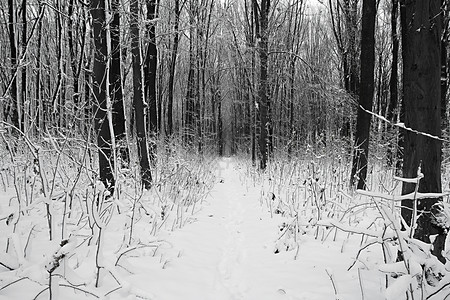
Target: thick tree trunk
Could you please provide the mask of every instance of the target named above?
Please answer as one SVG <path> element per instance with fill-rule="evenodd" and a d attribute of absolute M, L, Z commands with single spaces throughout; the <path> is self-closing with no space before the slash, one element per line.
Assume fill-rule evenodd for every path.
<path fill-rule="evenodd" d="M 295 77 L 295 57 L 293 57 L 290 62 L 290 66 L 289 93 L 289 131 L 288 150 L 288 154 L 289 158 L 292 158 L 292 152 L 295 136 L 296 136 L 294 124 L 294 112 L 295 108 L 294 105 L 294 92 L 295 88 L 294 84 L 295 80 L 294 75 Z"/>
<path fill-rule="evenodd" d="M 358 26 L 358 4 L 359 0 L 336 0 L 334 6 L 332 0 L 329 0 L 329 4 L 332 24 L 333 33 L 335 37 L 342 64 L 342 83 L 344 88 L 351 97 L 356 99 L 359 93 L 358 54 L 358 44 L 357 40 Z M 341 131 L 341 135 L 348 138 L 351 137 L 352 121 L 351 114 L 344 115 Z"/>
<path fill-rule="evenodd" d="M 58 64 L 57 79 L 56 86 L 53 92 L 52 101 L 52 106 L 53 108 L 52 113 L 54 125 L 61 128 L 64 118 L 64 100 L 61 95 L 61 91 L 65 88 L 63 85 L 64 77 L 64 73 L 63 44 L 63 33 L 62 18 L 60 13 L 56 13 L 55 21 L 56 27 L 56 41 L 57 45 L 56 49 L 57 57 L 57 66 Z M 56 2 L 56 6 L 58 10 L 60 5 L 58 0 Z"/>
<path fill-rule="evenodd" d="M 133 97 L 134 111 L 136 126 L 136 134 L 138 150 L 138 154 L 140 165 L 141 180 L 144 188 L 148 189 L 151 187 L 152 179 L 148 154 L 146 132 L 144 112 L 144 106 L 142 86 L 141 55 L 140 50 L 139 15 L 139 0 L 132 0 L 130 5 L 131 11 L 131 46 L 132 58 L 133 80 Z"/>
<path fill-rule="evenodd" d="M 112 20 L 110 24 L 111 46 L 111 56 L 109 72 L 110 88 L 110 96 L 112 104 L 112 121 L 114 128 L 115 139 L 119 147 L 119 153 L 121 160 L 128 164 L 130 161 L 128 145 L 126 141 L 126 123 L 123 96 L 122 80 L 121 61 L 120 30 L 120 4 L 119 0 L 112 0 L 111 3 Z"/>
<path fill-rule="evenodd" d="M 73 97 L 72 97 L 74 104 L 75 116 L 79 105 L 79 100 L 80 96 L 79 91 L 78 63 L 77 59 L 77 43 L 76 36 L 73 35 L 76 31 L 73 24 L 74 18 L 74 0 L 70 0 L 68 7 L 68 24 L 67 28 L 68 34 L 68 40 L 70 59 L 71 68 L 73 80 Z M 83 55 L 79 58 L 82 59 Z"/>
<path fill-rule="evenodd" d="M 10 119 L 11 123 L 17 128 L 21 128 L 20 123 L 18 109 L 19 111 L 18 98 L 18 92 L 16 70 L 18 61 L 17 60 L 17 50 L 15 30 L 15 5 L 14 0 L 8 0 L 8 8 L 9 36 L 10 48 L 11 70 L 12 80 L 11 84 L 10 93 L 11 99 L 5 107 L 4 115 L 6 120 Z"/>
<path fill-rule="evenodd" d="M 157 107 L 156 86 L 157 58 L 156 35 L 156 25 L 155 21 L 156 17 L 156 7 L 157 5 L 156 0 L 147 0 L 147 27 L 148 43 L 144 65 L 144 86 L 145 94 L 148 105 L 147 123 L 150 136 L 150 144 L 149 153 L 151 162 L 154 164 L 156 159 L 156 136 L 158 132 Z"/>
<path fill-rule="evenodd" d="M 149 106 L 148 111 L 148 123 L 150 134 L 156 134 L 158 130 L 157 121 L 157 110 L 156 87 L 157 58 L 156 35 L 156 25 L 155 21 L 156 17 L 156 0 L 147 0 L 146 4 L 147 6 L 147 29 L 148 43 L 144 65 L 144 84 L 146 99 Z"/>
<path fill-rule="evenodd" d="M 194 112 L 195 120 L 195 124 L 197 143 L 197 149 L 199 154 L 203 153 L 202 152 L 202 143 L 201 112 L 202 103 L 203 99 L 200 88 L 201 77 L 202 69 L 201 71 L 202 57 L 201 42 L 203 39 L 202 33 L 202 29 L 197 29 L 196 37 L 197 45 L 196 44 L 197 52 L 196 56 L 197 58 L 195 70 L 196 76 L 195 84 L 196 82 L 195 88 L 196 92 L 195 97 L 195 114 Z"/>
<path fill-rule="evenodd" d="M 349 56 L 347 57 L 349 60 L 349 72 L 348 76 L 349 80 L 347 89 L 353 97 L 357 97 L 359 93 L 360 84 L 360 80 L 358 72 L 358 66 L 361 64 L 358 64 L 358 41 L 357 37 L 358 31 L 358 4 L 359 0 L 344 0 L 345 5 L 346 9 L 346 29 L 348 37 L 348 44 L 347 44 Z"/>
<path fill-rule="evenodd" d="M 250 75 L 247 75 L 248 79 L 247 87 L 246 87 L 250 96 L 249 99 L 250 118 L 249 123 L 249 128 L 251 143 L 251 157 L 253 166 L 256 166 L 257 156 L 256 137 L 257 121 L 257 117 L 256 102 L 258 101 L 258 97 L 255 94 L 256 89 L 255 86 L 255 68 L 256 64 L 255 61 L 256 51 L 255 38 L 255 33 L 256 25 L 259 21 L 255 15 L 257 8 L 257 2 L 254 0 L 250 0 L 248 4 L 246 0 L 245 0 L 244 4 L 247 27 L 248 27 L 246 37 L 247 45 L 250 49 L 250 61 L 251 65 L 250 71 Z M 238 46 L 237 39 L 235 39 L 236 48 Z"/>
<path fill-rule="evenodd" d="M 260 71 L 259 100 L 260 124 L 260 135 L 259 139 L 260 157 L 260 167 L 262 170 L 266 169 L 267 165 L 269 151 L 271 147 L 270 143 L 271 139 L 270 135 L 271 131 L 271 127 L 270 120 L 268 116 L 269 110 L 270 108 L 267 88 L 268 82 L 267 83 L 268 73 L 268 18 L 270 6 L 270 0 L 261 0 L 259 20 L 257 18 L 257 23 L 259 23 L 259 39 L 260 37 L 259 45 Z M 254 17 L 258 17 L 256 13 Z"/>
<path fill-rule="evenodd" d="M 114 191 L 114 187 L 115 183 L 113 171 L 113 164 L 111 146 L 111 136 L 107 116 L 107 106 L 106 83 L 105 76 L 107 69 L 107 39 L 105 13 L 105 0 L 91 0 L 91 10 L 93 29 L 93 33 L 95 49 L 93 71 L 94 75 L 93 82 L 93 89 L 96 106 L 95 109 L 95 132 L 97 136 L 97 140 L 99 160 L 99 171 L 100 179 L 110 191 Z"/>
<path fill-rule="evenodd" d="M 28 128 L 26 128 L 26 124 L 27 124 L 26 120 L 29 117 L 26 103 L 28 103 L 27 98 L 28 81 L 27 80 L 27 69 L 26 65 L 21 67 L 22 74 L 21 77 L 21 95 L 22 93 L 21 102 L 21 107 L 19 108 L 20 118 L 20 123 L 24 132 L 26 132 Z M 22 0 L 22 45 L 21 43 L 22 49 L 22 53 L 26 52 L 28 34 L 27 31 L 27 0 Z"/>
<path fill-rule="evenodd" d="M 388 108 L 387 113 L 387 119 L 392 122 L 396 122 L 397 113 L 398 105 L 398 63 L 399 41 L 397 29 L 398 5 L 398 0 L 392 0 L 391 21 L 391 28 L 392 50 L 392 63 L 389 86 L 390 95 L 390 99 Z M 388 146 L 387 161 L 389 166 L 392 166 L 394 162 L 394 158 L 396 157 L 395 149 L 395 145 L 391 141 Z"/>
<path fill-rule="evenodd" d="M 441 43 L 441 128 L 444 133 L 447 129 L 448 125 L 447 110 L 447 100 L 448 78 L 448 67 L 447 52 L 448 38 L 448 34 L 442 38 Z"/>
<path fill-rule="evenodd" d="M 440 73 L 441 61 L 440 40 L 442 27 L 440 9 L 440 1 L 428 0 L 413 0 L 400 2 L 404 8 L 401 12 L 403 16 L 402 40 L 403 72 L 403 85 L 405 116 L 405 126 L 426 134 L 430 134 L 437 137 L 441 137 L 441 90 Z M 441 140 L 408 131 L 405 131 L 403 178 L 413 178 L 417 177 L 419 166 L 424 177 L 420 182 L 418 191 L 423 193 L 432 192 L 441 192 Z M 441 233 L 430 221 L 430 207 L 438 200 L 434 199 L 417 200 L 417 209 L 421 215 L 417 221 L 417 227 L 415 233 L 415 237 L 425 242 L 430 243 L 429 235 Z M 405 199 L 402 203 L 402 218 L 411 226 L 413 202 Z M 402 194 L 408 194 L 414 192 L 416 185 L 411 183 L 403 183 Z M 443 260 L 440 251 L 444 245 L 435 245 L 438 258 Z"/>
<path fill-rule="evenodd" d="M 84 80 L 84 102 L 83 119 L 85 126 L 83 129 L 88 133 L 91 129 L 92 125 L 91 116 L 94 114 L 92 97 L 91 88 L 88 88 L 93 85 L 91 84 L 93 77 L 90 71 L 84 71 L 83 82 Z M 90 49 L 86 56 L 87 56 L 83 66 L 84 70 L 92 70 L 93 57 L 95 56 L 95 50 L 93 46 L 94 42 L 94 36 L 92 30 L 88 30 L 86 23 L 89 18 L 89 14 L 88 10 L 84 10 L 84 21 L 82 26 L 86 41 L 88 45 L 87 49 Z"/>
<path fill-rule="evenodd" d="M 198 90 L 197 75 L 198 69 L 196 68 L 197 64 L 196 46 L 196 42 L 197 38 L 195 28 L 195 17 L 197 14 L 197 9 L 196 4 L 194 0 L 190 0 L 189 23 L 190 24 L 189 31 L 189 66 L 187 82 L 187 89 L 185 105 L 185 113 L 184 120 L 185 118 L 184 133 L 184 141 L 186 145 L 193 146 L 194 140 L 196 133 L 196 99 L 198 94 Z"/>
<path fill-rule="evenodd" d="M 374 84 L 375 47 L 375 28 L 376 4 L 376 0 L 363 0 L 362 24 L 361 37 L 361 76 L 359 100 L 359 105 L 365 109 L 371 111 L 373 102 Z M 369 141 L 371 116 L 359 107 L 357 116 L 357 120 L 353 158 L 351 178 L 351 184 L 353 187 L 356 177 L 358 178 L 357 189 L 366 189 L 367 166 L 368 162 Z"/>
<path fill-rule="evenodd" d="M 37 31 L 38 37 L 37 45 L 36 66 L 36 72 L 35 70 L 36 75 L 35 94 L 35 98 L 37 109 L 36 114 L 34 120 L 36 126 L 38 130 L 43 130 L 43 112 L 42 91 L 43 87 L 41 81 L 42 76 L 41 73 L 42 72 L 41 68 L 41 64 L 42 32 L 42 19 L 40 19 L 38 25 L 38 33 Z M 39 4 L 40 11 L 42 8 L 42 4 Z"/>
<path fill-rule="evenodd" d="M 175 6 L 174 11 L 175 15 L 174 26 L 174 33 L 173 46 L 171 50 L 171 56 L 169 72 L 168 87 L 168 92 L 167 115 L 167 135 L 170 136 L 173 134 L 173 102 L 174 86 L 174 82 L 176 63 L 178 49 L 179 39 L 179 31 L 180 9 L 180 5 L 179 0 L 175 0 Z"/>

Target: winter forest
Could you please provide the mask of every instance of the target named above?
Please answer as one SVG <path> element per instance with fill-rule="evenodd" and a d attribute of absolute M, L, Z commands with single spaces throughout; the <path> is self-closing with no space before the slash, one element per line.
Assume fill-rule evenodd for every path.
<path fill-rule="evenodd" d="M 449 99 L 450 2 L 442 0 L 0 0 L 0 299 L 83 299 L 236 300 L 450 299 L 450 201 L 450 140 L 447 104 Z"/>

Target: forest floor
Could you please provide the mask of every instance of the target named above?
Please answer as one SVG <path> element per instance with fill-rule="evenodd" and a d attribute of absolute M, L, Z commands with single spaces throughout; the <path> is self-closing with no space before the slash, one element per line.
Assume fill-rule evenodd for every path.
<path fill-rule="evenodd" d="M 23 233 L 13 234 L 14 245 L 26 244 L 20 268 L 16 271 L 1 270 L 0 275 L 0 300 L 13 299 L 111 299 L 206 300 L 261 300 L 292 299 L 296 300 L 365 299 L 383 299 L 385 291 L 385 277 L 372 266 L 381 260 L 380 247 L 366 250 L 358 257 L 358 251 L 361 247 L 361 235 L 344 232 L 321 226 L 313 226 L 310 231 L 292 235 L 287 224 L 292 223 L 292 217 L 277 214 L 261 200 L 264 196 L 260 185 L 253 182 L 235 158 L 222 158 L 217 161 L 214 185 L 206 198 L 184 216 L 184 225 L 180 228 L 164 227 L 153 237 L 150 222 L 146 222 L 144 214 L 133 230 L 137 246 L 129 251 L 117 242 L 126 239 L 123 228 L 127 225 L 125 213 L 112 216 L 104 239 L 103 254 L 96 262 L 105 266 L 99 281 L 99 288 L 94 288 L 96 247 L 74 241 L 74 248 L 64 272 L 65 283 L 54 289 L 53 298 L 49 298 L 48 291 L 43 290 L 48 276 L 44 267 L 53 250 L 40 239 L 35 238 L 33 247 L 26 241 L 37 232 L 24 227 Z M 2 253 L 0 257 L 3 262 L 8 262 L 8 255 Z M 135 251 L 147 242 L 148 247 Z M 58 241 L 51 244 L 58 250 Z M 3 196 L 5 200 L 0 208 L 9 202 Z M 13 278 L 26 278 L 17 281 Z M 356 259 L 358 263 L 351 268 Z M 43 228 L 40 234 L 45 235 Z"/>
<path fill-rule="evenodd" d="M 342 239 L 333 242 L 331 238 L 323 242 L 307 235 L 300 237 L 298 250 L 275 253 L 276 246 L 280 236 L 280 225 L 284 222 L 280 215 L 271 216 L 270 212 L 260 204 L 260 187 L 246 186 L 240 178 L 243 176 L 235 162 L 229 158 L 225 158 L 219 162 L 217 182 L 209 197 L 204 203 L 201 211 L 194 215 L 192 223 L 177 231 L 167 232 L 161 237 L 170 245 L 157 254 L 156 260 L 165 261 L 163 269 L 155 263 L 155 257 L 138 257 L 127 260 L 132 267 L 134 275 L 129 275 L 128 279 L 137 289 L 153 294 L 155 299 L 174 300 L 182 299 L 186 300 L 279 299 L 302 299 L 306 300 L 321 299 L 361 299 L 362 296 L 358 276 L 369 277 L 363 280 L 364 299 L 380 299 L 384 297 L 378 287 L 383 286 L 379 276 L 374 276 L 354 268 L 347 270 L 353 262 L 359 248 L 358 240 L 347 240 L 345 245 Z M 119 296 L 111 299 L 123 299 Z"/>

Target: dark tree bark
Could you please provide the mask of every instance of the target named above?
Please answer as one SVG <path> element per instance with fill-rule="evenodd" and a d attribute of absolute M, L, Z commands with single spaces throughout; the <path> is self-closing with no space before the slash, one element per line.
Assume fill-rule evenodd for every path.
<path fill-rule="evenodd" d="M 56 86 L 53 92 L 52 101 L 52 108 L 53 106 L 52 114 L 54 125 L 61 128 L 65 120 L 64 113 L 64 97 L 62 97 L 62 90 L 65 89 L 64 82 L 64 69 L 63 46 L 63 32 L 62 17 L 60 13 L 55 13 L 56 37 L 56 41 L 57 45 L 56 49 L 57 57 L 57 66 L 58 64 L 57 79 Z M 56 8 L 60 11 L 60 4 L 58 0 L 56 2 Z"/>
<path fill-rule="evenodd" d="M 79 78 L 77 50 L 77 45 L 76 36 L 73 34 L 76 33 L 76 29 L 74 27 L 74 0 L 70 0 L 68 6 L 68 24 L 67 28 L 68 34 L 68 40 L 70 59 L 71 68 L 73 79 L 73 98 L 75 114 L 77 110 L 79 105 L 79 100 L 80 96 L 79 91 Z M 82 54 L 79 59 L 82 60 L 83 56 Z"/>
<path fill-rule="evenodd" d="M 171 51 L 171 56 L 169 72 L 168 87 L 168 92 L 167 115 L 167 135 L 170 136 L 173 134 L 173 103 L 174 85 L 174 81 L 176 64 L 178 48 L 179 40 L 179 25 L 181 9 L 180 8 L 180 4 L 179 0 L 175 0 L 175 5 L 174 12 L 175 16 L 174 25 L 174 34 L 173 45 Z"/>
<path fill-rule="evenodd" d="M 398 106 L 398 60 L 399 44 L 399 40 L 397 30 L 398 4 L 398 0 L 392 0 L 391 23 L 391 28 L 392 50 L 392 64 L 390 80 L 389 85 L 390 96 L 390 100 L 387 113 L 387 119 L 392 122 L 395 121 L 395 116 L 396 110 Z"/>
<path fill-rule="evenodd" d="M 441 0 L 441 7 L 443 15 L 443 22 L 442 20 L 443 27 L 443 31 L 441 39 L 441 128 L 443 132 L 447 131 L 448 124 L 447 111 L 447 103 L 448 81 L 448 73 L 449 69 L 448 60 L 448 56 L 449 32 L 450 10 L 450 4 L 446 0 Z"/>
<path fill-rule="evenodd" d="M 395 122 L 397 114 L 396 114 L 398 107 L 398 64 L 399 42 L 398 34 L 397 29 L 398 5 L 398 0 L 392 0 L 391 21 L 391 28 L 392 50 L 392 64 L 389 86 L 390 95 L 390 99 L 388 108 L 387 113 L 387 119 L 392 122 Z M 392 166 L 394 162 L 395 152 L 393 143 L 389 143 L 387 157 L 388 166 Z"/>
<path fill-rule="evenodd" d="M 441 125 L 442 131 L 446 131 L 448 126 L 447 111 L 447 100 L 448 78 L 448 69 L 447 50 L 448 38 L 443 38 L 441 42 L 441 119 Z"/>
<path fill-rule="evenodd" d="M 218 117 L 217 130 L 218 146 L 218 150 L 219 156 L 223 156 L 224 154 L 224 147 L 223 128 L 223 124 L 222 105 L 222 100 L 220 94 L 218 96 L 217 105 Z"/>
<path fill-rule="evenodd" d="M 329 4 L 332 24 L 333 33 L 336 41 L 342 64 L 342 83 L 344 88 L 350 96 L 356 99 L 359 93 L 358 54 L 358 44 L 357 40 L 358 26 L 358 4 L 359 0 L 336 0 L 334 6 L 332 0 L 329 0 Z M 344 116 L 344 123 L 340 134 L 345 137 L 350 137 L 351 131 L 351 116 Z"/>
<path fill-rule="evenodd" d="M 119 0 L 112 0 L 111 3 L 112 20 L 110 24 L 111 57 L 109 70 L 110 90 L 110 96 L 112 104 L 112 121 L 114 128 L 114 133 L 116 142 L 119 146 L 119 153 L 120 157 L 125 163 L 129 163 L 129 154 L 128 143 L 126 143 L 126 124 L 123 97 L 122 81 L 121 62 L 120 31 L 120 4 Z"/>
<path fill-rule="evenodd" d="M 255 16 L 255 12 L 257 9 L 257 2 L 253 0 L 249 1 L 245 0 L 244 5 L 244 10 L 247 29 L 246 32 L 246 38 L 247 46 L 250 50 L 250 74 L 244 69 L 245 74 L 246 72 L 247 84 L 246 88 L 249 95 L 249 108 L 250 112 L 249 115 L 250 119 L 248 124 L 249 128 L 251 143 L 251 157 L 253 166 L 256 166 L 257 156 L 256 138 L 257 122 L 257 116 L 256 103 L 255 98 L 257 100 L 255 84 L 255 68 L 256 64 L 255 60 L 256 52 L 256 42 L 255 44 L 256 36 L 256 25 L 258 21 Z M 235 36 L 235 41 L 236 49 L 238 49 L 238 41 Z"/>
<path fill-rule="evenodd" d="M 374 84 L 375 47 L 375 28 L 376 4 L 376 0 L 363 0 L 362 17 L 361 42 L 361 75 L 359 101 L 359 105 L 365 109 L 371 111 L 373 102 Z M 366 189 L 367 170 L 369 147 L 369 137 L 370 131 L 371 115 L 360 108 L 358 109 L 353 158 L 351 177 L 351 185 L 353 186 L 356 177 L 358 178 L 357 189 Z"/>
<path fill-rule="evenodd" d="M 292 159 L 292 152 L 296 135 L 295 120 L 295 84 L 296 66 L 296 62 L 298 57 L 298 53 L 300 49 L 301 39 L 299 36 L 299 32 L 301 25 L 303 13 L 303 3 L 295 2 L 295 10 L 293 10 L 290 17 L 289 34 L 288 39 L 289 49 L 292 53 L 289 60 L 289 87 L 287 92 L 287 96 L 289 100 L 289 107 L 288 112 L 289 120 L 288 131 L 289 129 L 288 138 L 289 138 L 287 147 L 288 149 L 288 156 Z"/>
<path fill-rule="evenodd" d="M 156 9 L 157 5 L 156 0 L 147 0 L 147 26 L 148 44 L 146 52 L 146 56 L 144 62 L 144 86 L 145 94 L 148 105 L 148 115 L 147 122 L 150 135 L 151 138 L 149 152 L 151 164 L 156 164 L 156 136 L 158 132 L 157 107 L 156 86 L 157 58 L 156 33 L 156 25 L 155 21 L 156 17 Z"/>
<path fill-rule="evenodd" d="M 405 119 L 405 126 L 423 133 L 430 134 L 437 137 L 441 136 L 441 84 L 440 80 L 441 56 L 440 46 L 441 42 L 442 21 L 440 11 L 440 1 L 428 0 L 403 0 L 401 4 L 404 9 L 400 12 L 403 14 L 402 30 L 403 84 Z M 403 177 L 408 178 L 416 178 L 419 166 L 424 177 L 420 182 L 418 191 L 423 193 L 432 192 L 441 192 L 441 141 L 437 139 L 407 131 L 405 131 Z M 417 221 L 417 227 L 415 233 L 415 237 L 425 242 L 430 243 L 429 235 L 441 233 L 430 221 L 430 207 L 438 201 L 434 199 L 417 200 L 417 208 L 420 215 Z M 402 218 L 411 226 L 413 201 L 404 200 L 402 204 Z M 416 185 L 411 183 L 403 183 L 402 194 L 408 194 L 414 192 Z M 440 260 L 444 260 L 440 253 L 444 246 L 442 244 L 434 246 L 434 251 Z"/>
<path fill-rule="evenodd" d="M 146 27 L 148 39 L 148 43 L 144 63 L 144 84 L 146 100 L 149 106 L 148 109 L 148 122 L 150 134 L 152 135 L 156 134 L 158 130 L 157 115 L 156 83 L 157 61 L 156 32 L 156 25 L 155 21 L 156 17 L 156 7 L 157 5 L 156 0 L 146 0 L 147 12 L 147 23 Z"/>
<path fill-rule="evenodd" d="M 82 27 L 85 34 L 85 38 L 89 45 L 90 52 L 87 53 L 84 65 L 84 87 L 84 117 L 83 119 L 85 126 L 84 130 L 89 131 L 92 125 L 91 117 L 95 112 L 93 105 L 91 89 L 88 87 L 92 86 L 92 83 L 94 75 L 91 71 L 87 71 L 92 69 L 92 65 L 95 59 L 95 49 L 93 30 L 87 30 L 87 24 L 89 12 L 84 10 L 84 21 Z"/>
<path fill-rule="evenodd" d="M 259 90 L 258 94 L 259 100 L 260 126 L 259 149 L 260 147 L 260 167 L 263 171 L 265 168 L 266 170 L 269 152 L 271 148 L 271 136 L 270 138 L 271 128 L 270 119 L 268 115 L 270 110 L 270 100 L 268 97 L 268 93 L 267 89 L 268 83 L 267 81 L 268 77 L 268 18 L 270 7 L 270 0 L 262 0 L 259 8 L 257 2 L 258 1 L 254 0 L 254 7 L 256 8 L 255 15 L 257 26 L 257 35 L 259 38 L 259 44 L 258 46 L 260 62 L 260 69 Z"/>
<path fill-rule="evenodd" d="M 96 106 L 95 109 L 95 132 L 97 136 L 97 141 L 99 160 L 99 173 L 100 179 L 107 188 L 112 192 L 114 191 L 115 181 L 113 171 L 113 163 L 111 147 L 111 135 L 109 127 L 107 115 L 106 75 L 108 61 L 107 57 L 108 53 L 105 13 L 105 0 L 91 0 L 91 9 L 93 32 L 94 46 L 95 50 L 93 72 L 93 89 Z"/>
<path fill-rule="evenodd" d="M 194 138 L 196 134 L 196 100 L 198 93 L 198 89 L 197 74 L 198 70 L 196 70 L 197 63 L 196 48 L 197 37 L 195 33 L 195 19 L 198 15 L 198 8 L 194 0 L 190 0 L 189 15 L 189 66 L 187 82 L 187 89 L 185 105 L 184 111 L 185 115 L 184 117 L 185 121 L 184 131 L 184 140 L 185 144 L 191 146 L 194 142 Z"/>
<path fill-rule="evenodd" d="M 358 72 L 358 68 L 360 64 L 358 64 L 358 44 L 357 40 L 358 28 L 358 4 L 359 0 L 344 0 L 346 27 L 348 41 L 347 43 L 348 51 L 347 58 L 349 67 L 349 71 L 346 77 L 346 90 L 349 91 L 352 96 L 357 97 L 359 92 L 360 84 L 360 80 Z"/>
<path fill-rule="evenodd" d="M 21 128 L 20 123 L 18 111 L 18 94 L 16 70 L 18 61 L 17 60 L 17 50 L 15 28 L 15 5 L 14 0 L 8 0 L 8 20 L 10 49 L 11 67 L 12 83 L 11 81 L 10 93 L 11 99 L 5 107 L 4 115 L 6 120 L 10 119 L 12 124 L 17 128 Z"/>
<path fill-rule="evenodd" d="M 41 76 L 42 78 L 41 71 L 42 73 L 41 66 L 41 61 L 42 39 L 42 19 L 40 19 L 38 25 L 37 35 L 38 35 L 37 47 L 36 64 L 36 72 L 35 96 L 35 100 L 37 103 L 37 111 L 35 117 L 35 121 L 34 119 L 36 125 L 39 130 L 43 130 L 43 109 L 42 92 L 43 86 L 42 88 Z M 40 2 L 39 9 L 43 9 L 43 6 Z"/>
<path fill-rule="evenodd" d="M 148 189 L 151 187 L 152 179 L 148 154 L 146 132 L 144 112 L 144 106 L 142 86 L 142 80 L 140 44 L 139 15 L 139 0 L 132 0 L 130 5 L 131 13 L 131 18 L 130 22 L 131 30 L 131 48 L 132 58 L 133 80 L 133 97 L 134 111 L 136 126 L 136 134 L 141 177 L 142 184 L 144 188 Z"/>
<path fill-rule="evenodd" d="M 21 67 L 22 74 L 21 79 L 21 93 L 22 95 L 21 100 L 21 104 L 19 110 L 20 123 L 24 131 L 26 131 L 25 124 L 25 115 L 27 112 L 26 108 L 27 98 L 27 88 L 28 90 L 27 83 L 27 69 L 26 65 Z M 22 0 L 22 9 L 21 7 L 22 13 L 22 44 L 21 42 L 22 49 L 22 53 L 26 52 L 28 34 L 27 31 L 27 0 Z"/>

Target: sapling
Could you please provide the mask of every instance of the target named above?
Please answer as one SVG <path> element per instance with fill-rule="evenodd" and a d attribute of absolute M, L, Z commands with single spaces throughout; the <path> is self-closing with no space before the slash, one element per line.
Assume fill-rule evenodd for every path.
<path fill-rule="evenodd" d="M 339 294 L 335 280 L 333 272 L 331 269 L 326 269 L 326 272 L 329 277 L 332 284 L 335 296 L 335 299 L 338 300 L 340 299 Z"/>
<path fill-rule="evenodd" d="M 129 237 L 127 245 L 127 247 L 131 246 L 132 242 L 133 234 L 133 230 L 135 221 L 136 209 L 138 202 L 139 204 L 143 195 L 144 190 L 145 189 L 141 188 L 139 193 L 136 193 L 134 197 L 133 197 L 131 210 L 130 223 L 130 228 Z"/>

